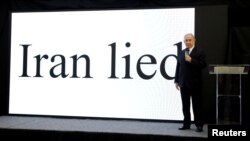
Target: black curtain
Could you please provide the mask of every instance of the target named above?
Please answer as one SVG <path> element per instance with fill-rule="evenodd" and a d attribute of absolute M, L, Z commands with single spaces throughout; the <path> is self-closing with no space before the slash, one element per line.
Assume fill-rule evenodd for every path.
<path fill-rule="evenodd" d="M 0 8 L 0 67 L 1 65 L 0 74 L 0 83 L 1 81 L 0 90 L 0 115 L 6 114 L 8 111 L 8 95 L 9 77 L 9 55 L 8 57 L 9 51 L 9 17 L 10 3 L 6 1 L 2 2 L 1 1 Z"/>
<path fill-rule="evenodd" d="M 249 26 L 245 27 L 244 26 L 242 27 L 232 27 L 230 33 L 230 45 L 228 51 L 228 63 L 231 64 L 250 64 L 250 28 Z M 247 75 L 242 75 L 242 121 L 243 125 L 250 125 L 249 118 L 250 120 L 250 103 L 249 105 L 250 97 L 250 84 L 250 68 Z M 236 84 L 232 82 L 231 85 L 232 85 Z"/>

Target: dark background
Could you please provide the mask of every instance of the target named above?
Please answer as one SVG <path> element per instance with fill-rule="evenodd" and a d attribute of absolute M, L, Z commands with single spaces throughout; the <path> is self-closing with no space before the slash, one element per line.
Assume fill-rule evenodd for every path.
<path fill-rule="evenodd" d="M 250 0 L 170 0 L 2 0 L 0 6 L 0 67 L 1 65 L 0 74 L 0 115 L 8 115 L 8 98 L 9 74 L 10 24 L 10 12 L 15 11 L 49 11 L 54 10 L 58 11 L 65 10 L 77 10 L 100 9 L 116 9 L 120 8 L 124 9 L 145 8 L 176 7 L 189 7 L 196 6 L 196 19 L 199 18 L 196 22 L 196 32 L 197 44 L 203 48 L 207 53 L 207 60 L 208 64 L 250 64 L 250 24 L 249 20 L 250 6 Z M 206 123 L 216 123 L 216 106 L 215 75 L 211 75 L 208 73 L 208 69 L 204 69 L 204 76 L 203 103 L 204 119 Z M 250 111 L 249 104 L 250 100 L 249 96 L 250 88 L 249 86 L 250 82 L 250 74 L 242 76 L 242 101 L 243 110 L 242 108 L 243 125 L 249 125 L 249 115 Z M 233 80 L 222 81 L 223 84 L 229 91 L 235 87 L 238 83 L 235 84 Z M 232 109 L 224 109 L 229 111 Z"/>

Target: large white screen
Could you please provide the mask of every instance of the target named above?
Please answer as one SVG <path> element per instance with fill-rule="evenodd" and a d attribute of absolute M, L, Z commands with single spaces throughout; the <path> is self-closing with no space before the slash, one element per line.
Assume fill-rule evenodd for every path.
<path fill-rule="evenodd" d="M 11 55 L 9 109 L 9 114 L 48 115 L 92 117 L 121 118 L 167 120 L 182 120 L 183 118 L 179 91 L 176 90 L 173 79 L 175 72 L 177 49 L 177 43 L 182 42 L 184 34 L 189 33 L 194 33 L 194 8 L 180 8 L 176 9 L 150 9 L 128 10 L 73 11 L 61 12 L 38 12 L 12 13 L 11 38 Z M 162 75 L 166 74 L 172 78 L 168 80 Z M 77 60 L 74 59 L 83 56 Z"/>

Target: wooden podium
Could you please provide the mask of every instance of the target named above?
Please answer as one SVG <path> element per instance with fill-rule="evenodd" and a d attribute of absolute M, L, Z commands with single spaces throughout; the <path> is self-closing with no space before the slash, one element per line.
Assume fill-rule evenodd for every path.
<path fill-rule="evenodd" d="M 216 124 L 219 124 L 219 98 L 222 97 L 230 97 L 228 98 L 238 97 L 239 99 L 239 123 L 242 124 L 242 88 L 241 75 L 249 74 L 248 73 L 250 65 L 248 64 L 242 64 L 240 65 L 209 65 L 209 74 L 215 74 L 216 76 Z M 220 84 L 219 86 L 219 76 L 221 75 L 238 75 L 239 77 L 239 82 L 235 82 L 234 80 L 235 83 L 239 83 L 238 93 L 237 95 L 225 94 L 221 94 L 219 91 L 220 87 L 224 87 L 222 83 L 222 85 Z"/>

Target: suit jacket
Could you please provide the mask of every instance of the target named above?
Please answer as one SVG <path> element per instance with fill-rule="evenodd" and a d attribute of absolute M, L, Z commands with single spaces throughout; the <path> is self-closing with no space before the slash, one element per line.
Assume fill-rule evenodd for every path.
<path fill-rule="evenodd" d="M 207 64 L 205 59 L 206 57 L 205 53 L 204 52 L 201 48 L 195 47 L 194 47 L 190 55 L 192 59 L 191 63 L 185 61 L 185 50 L 187 49 L 182 50 L 179 56 L 178 57 L 176 69 L 175 78 L 175 82 L 179 83 L 180 88 L 181 87 L 185 86 L 189 88 L 200 87 L 202 82 L 201 77 L 202 79 L 202 69 L 206 67 Z"/>

